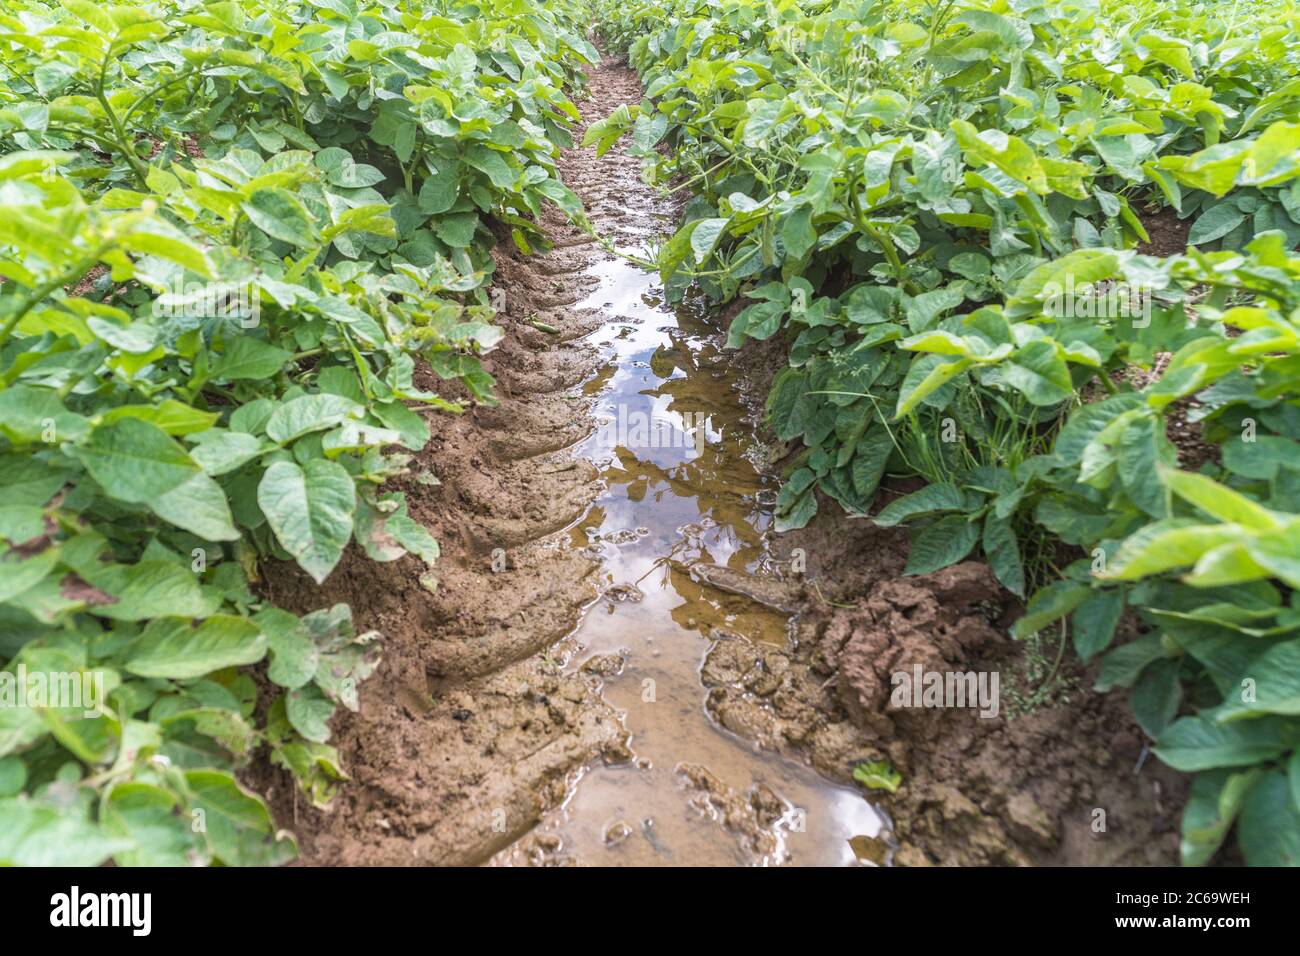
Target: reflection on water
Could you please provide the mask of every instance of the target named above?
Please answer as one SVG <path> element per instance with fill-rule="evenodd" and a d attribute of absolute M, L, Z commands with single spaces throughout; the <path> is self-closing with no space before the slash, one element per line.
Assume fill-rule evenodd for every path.
<path fill-rule="evenodd" d="M 783 648 L 789 627 L 786 615 L 692 580 L 687 566 L 700 561 L 752 572 L 764 569 L 772 490 L 745 456 L 751 434 L 736 392 L 735 356 L 719 350 L 702 315 L 686 306 L 673 313 L 655 294 L 653 277 L 620 260 L 609 260 L 592 267 L 602 284 L 582 307 L 601 309 L 610 318 L 591 340 L 606 352 L 606 364 L 581 390 L 597 400 L 596 417 L 627 427 L 603 427 L 577 449 L 599 466 L 607 488 L 571 532 L 574 545 L 599 554 L 608 594 L 587 613 L 573 639 L 580 648 L 569 667 L 611 654 L 627 658 L 622 671 L 605 676 L 604 695 L 624 715 L 636 760 L 628 765 L 591 767 L 580 779 L 567 801 L 544 819 L 536 832 L 558 839 L 560 857 L 595 865 L 847 864 L 855 861 L 852 838 L 877 835 L 882 822 L 859 792 L 826 782 L 808 767 L 759 750 L 716 726 L 706 714 L 699 670 L 715 629 Z M 687 778 L 691 767 L 707 768 L 711 789 L 726 798 L 709 802 Z M 522 843 L 499 854 L 498 863 L 520 862 Z"/>

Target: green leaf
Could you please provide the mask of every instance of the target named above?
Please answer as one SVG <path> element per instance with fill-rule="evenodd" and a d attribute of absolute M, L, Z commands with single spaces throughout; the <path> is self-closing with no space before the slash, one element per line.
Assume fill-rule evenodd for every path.
<path fill-rule="evenodd" d="M 1028 637 L 1070 613 L 1090 595 L 1091 589 L 1086 586 L 1069 581 L 1057 581 L 1037 591 L 1031 598 L 1024 614 L 1013 626 L 1013 636 L 1022 639 Z"/>
<path fill-rule="evenodd" d="M 926 398 L 973 365 L 973 360 L 967 358 L 945 361 L 942 356 L 924 354 L 917 357 L 910 368 L 899 395 L 895 418 L 900 418 L 912 410 Z"/>
<path fill-rule="evenodd" d="M 800 401 L 807 390 L 807 381 L 805 373 L 799 369 L 787 367 L 777 373 L 771 385 L 766 403 L 767 416 L 780 440 L 787 441 L 802 433 L 802 426 L 799 415 Z"/>
<path fill-rule="evenodd" d="M 203 594 L 196 576 L 187 566 L 164 560 L 145 560 L 133 565 L 115 565 L 91 574 L 83 569 L 83 576 L 89 575 L 89 583 L 106 592 L 109 603 L 95 604 L 88 610 L 95 615 L 123 621 L 139 621 L 170 614 L 201 618 L 213 612 L 212 602 Z"/>
<path fill-rule="evenodd" d="M 0 708 L 0 755 L 6 755 L 23 748 L 47 735 L 48 727 L 34 708 L 20 707 Z"/>
<path fill-rule="evenodd" d="M 905 573 L 914 575 L 927 574 L 958 562 L 968 555 L 980 538 L 980 525 L 967 519 L 965 515 L 948 515 L 925 527 L 914 536 L 911 542 Z"/>
<path fill-rule="evenodd" d="M 702 263 L 713 253 L 725 231 L 730 220 L 723 218 L 708 218 L 696 222 L 690 234 L 690 245 L 696 264 Z"/>
<path fill-rule="evenodd" d="M 1054 455 L 1065 465 L 1078 465 L 1085 450 L 1117 417 L 1142 405 L 1142 400 L 1138 395 L 1122 394 L 1096 403 L 1085 405 L 1075 410 L 1058 433 L 1053 450 Z"/>
<path fill-rule="evenodd" d="M 244 432 L 211 429 L 196 436 L 197 443 L 190 449 L 190 455 L 208 475 L 219 476 L 233 471 L 249 461 L 276 447 L 260 438 Z"/>
<path fill-rule="evenodd" d="M 328 722 L 336 709 L 334 702 L 330 700 L 313 683 L 288 692 L 286 699 L 286 714 L 293 727 L 307 740 L 318 743 L 325 743 L 330 735 Z"/>
<path fill-rule="evenodd" d="M 320 393 L 294 398 L 275 409 L 266 423 L 266 435 L 280 444 L 286 444 L 308 433 L 332 428 L 347 419 L 357 417 L 361 409 L 357 403 L 343 396 L 327 393 Z"/>
<path fill-rule="evenodd" d="M 1292 799 L 1285 774 L 1280 770 L 1273 770 L 1266 773 L 1251 789 L 1242 807 L 1237 829 L 1239 845 L 1247 865 L 1254 866 L 1289 867 L 1300 866 L 1300 810 Z"/>
<path fill-rule="evenodd" d="M 1050 191 L 1044 171 L 1031 147 L 1023 141 L 999 129 L 987 129 L 980 132 L 966 120 L 952 120 L 950 127 L 962 148 L 969 156 L 995 166 L 1007 175 L 1028 186 L 1032 192 L 1042 195 Z"/>
<path fill-rule="evenodd" d="M 1123 590 L 1115 588 L 1094 591 L 1078 605 L 1071 618 L 1073 643 L 1077 652 L 1086 663 L 1110 645 L 1125 605 L 1125 596 Z"/>
<path fill-rule="evenodd" d="M 229 772 L 203 769 L 186 771 L 185 779 L 192 796 L 191 809 L 201 811 L 202 830 L 217 859 L 228 866 L 257 866 L 278 865 L 295 857 L 298 851 L 291 835 L 275 831 L 268 810 L 260 798 L 243 790 Z"/>
<path fill-rule="evenodd" d="M 1257 572 L 1261 570 L 1275 576 L 1293 588 L 1300 588 L 1300 520 L 1293 518 L 1289 523 L 1276 530 L 1256 535 L 1242 547 L 1248 559 L 1248 563 Z M 1252 573 L 1246 577 L 1240 574 L 1233 578 L 1233 583 L 1264 576 L 1264 573 Z M 1198 577 L 1203 573 L 1202 565 L 1198 563 L 1196 571 Z"/>
<path fill-rule="evenodd" d="M 1214 241 L 1228 234 L 1245 220 L 1246 214 L 1238 209 L 1234 203 L 1228 201 L 1219 203 L 1205 210 L 1197 219 L 1190 229 L 1187 240 L 1190 245 L 1197 245 Z"/>
<path fill-rule="evenodd" d="M 180 266 L 206 278 L 212 276 L 212 265 L 205 253 L 196 245 L 183 235 L 170 233 L 159 224 L 146 222 L 139 227 L 120 236 L 118 241 L 123 248 L 139 254 L 157 257 Z"/>
<path fill-rule="evenodd" d="M 155 425 L 169 435 L 188 435 L 207 430 L 218 420 L 220 414 L 201 410 L 172 399 L 165 399 L 155 405 L 123 405 L 110 409 L 102 415 L 101 422 L 107 424 L 126 418 L 137 418 Z"/>
<path fill-rule="evenodd" d="M 1120 646 L 1109 652 L 1103 659 L 1094 689 L 1099 692 L 1106 692 L 1117 687 L 1131 687 L 1147 667 L 1166 656 L 1165 648 L 1159 634 L 1150 634 Z"/>
<path fill-rule="evenodd" d="M 795 491 L 796 486 L 788 482 L 782 489 L 778 497 L 774 525 L 775 531 L 782 532 L 805 527 L 818 510 L 818 503 L 813 486 L 808 486 L 804 491 Z"/>
<path fill-rule="evenodd" d="M 1019 543 L 1009 521 L 1001 519 L 990 513 L 985 519 L 983 531 L 982 546 L 989 564 L 1000 583 L 1016 596 L 1025 597 L 1025 576 L 1020 554 Z"/>
<path fill-rule="evenodd" d="M 782 320 L 787 312 L 787 305 L 778 301 L 763 301 L 748 306 L 733 319 L 728 329 L 727 348 L 739 348 L 747 337 L 762 341 L 768 339 L 780 329 Z"/>
<path fill-rule="evenodd" d="M 874 495 L 884 474 L 890 457 L 894 450 L 893 438 L 888 428 L 882 422 L 874 422 L 857 444 L 851 464 L 851 478 L 853 489 L 859 497 L 865 499 L 869 496 Z"/>
<path fill-rule="evenodd" d="M 124 667 L 130 672 L 145 677 L 181 680 L 197 678 L 224 668 L 255 663 L 265 655 L 267 643 L 257 625 L 245 619 L 229 615 L 215 615 L 195 628 L 184 618 L 160 618 L 150 621 L 140 638 L 133 646 Z"/>
<path fill-rule="evenodd" d="M 400 402 L 371 404 L 371 412 L 385 426 L 401 434 L 401 442 L 404 447 L 416 451 L 422 450 L 429 440 L 430 434 L 428 423 L 418 414 Z"/>
<path fill-rule="evenodd" d="M 1300 715 L 1300 640 L 1291 640 L 1273 645 L 1256 658 L 1241 678 L 1251 678 L 1255 685 L 1255 699 L 1249 701 L 1231 697 L 1217 710 L 1218 720 L 1222 722 L 1236 721 L 1264 714 Z"/>
<path fill-rule="evenodd" d="M 776 124 L 787 102 L 782 100 L 767 100 L 751 101 L 752 109 L 748 118 L 744 121 L 742 142 L 745 147 L 751 149 L 761 148 L 764 142 Z"/>
<path fill-rule="evenodd" d="M 1165 658 L 1154 662 L 1144 670 L 1135 683 L 1130 698 L 1130 705 L 1140 727 L 1152 738 L 1158 738 L 1176 715 L 1181 698 L 1181 686 L 1179 682 L 1179 660 Z"/>
<path fill-rule="evenodd" d="M 249 336 L 241 336 L 225 339 L 224 349 L 212 364 L 209 377 L 214 381 L 231 380 L 260 380 L 269 378 L 279 372 L 292 357 L 292 353 Z"/>
<path fill-rule="evenodd" d="M 135 418 L 126 418 L 96 428 L 87 443 L 78 450 L 79 456 L 94 479 L 112 498 L 131 503 L 148 503 L 173 490 L 199 473 L 199 467 L 178 443 L 157 426 Z"/>
<path fill-rule="evenodd" d="M 494 187 L 500 190 L 507 191 L 513 188 L 517 175 L 505 158 L 503 153 L 485 146 L 476 144 L 470 147 L 464 154 L 465 163 L 486 174 Z"/>
<path fill-rule="evenodd" d="M 13 385 L 0 391 L 0 433 L 18 446 L 80 438 L 87 430 L 85 419 L 68 411 L 55 390 L 44 388 L 34 388 L 23 385 Z"/>
<path fill-rule="evenodd" d="M 1036 340 L 1021 348 L 1007 361 L 996 367 L 996 373 L 1005 384 L 1019 391 L 1035 405 L 1044 407 L 1058 404 L 1072 397 L 1074 393 L 1068 366 L 1053 343 L 1042 340 Z"/>
<path fill-rule="evenodd" d="M 1181 823 L 1180 857 L 1184 866 L 1202 866 L 1209 862 L 1222 844 L 1233 824 L 1245 800 L 1259 777 L 1259 770 L 1255 768 L 1242 772 L 1215 770 L 1197 774 L 1193 779 Z"/>
<path fill-rule="evenodd" d="M 0 828 L 0 865 L 36 867 L 92 867 L 101 865 L 117 852 L 132 849 L 131 840 L 110 834 L 82 816 L 80 811 L 70 808 L 66 810 L 32 802 L 24 796 L 0 800 L 0 818 L 5 822 Z"/>
<path fill-rule="evenodd" d="M 0 555 L 0 601 L 7 601 L 26 592 L 45 579 L 58 563 L 59 553 L 57 547 L 50 547 L 27 558 L 18 552 L 11 552 Z"/>
<path fill-rule="evenodd" d="M 1126 539 L 1104 573 L 1098 576 L 1112 580 L 1133 580 L 1196 563 L 1202 554 L 1221 545 L 1234 543 L 1242 538 L 1244 529 L 1237 525 L 1189 525 L 1179 520 L 1152 524 L 1142 528 Z"/>
<path fill-rule="evenodd" d="M 632 107 L 624 103 L 608 116 L 589 125 L 586 130 L 582 142 L 584 148 L 595 144 L 597 148 L 597 157 L 603 156 L 615 143 L 634 126 Z"/>
<path fill-rule="evenodd" d="M 1275 514 L 1247 497 L 1222 485 L 1203 475 L 1171 469 L 1161 469 L 1161 476 L 1164 483 L 1177 495 L 1220 521 L 1239 524 L 1249 528 L 1268 531 L 1280 527 L 1279 519 Z"/>
<path fill-rule="evenodd" d="M 5 490 L 5 503 L 11 505 L 26 504 L 43 506 L 67 481 L 67 471 L 52 467 L 51 463 L 38 461 L 27 456 L 16 455 L 0 455 L 0 484 Z"/>
<path fill-rule="evenodd" d="M 1114 276 L 1119 267 L 1119 257 L 1114 251 L 1107 249 L 1080 249 L 1037 267 L 1028 273 L 1017 285 L 1014 298 L 1017 302 L 1033 303 L 1033 313 L 1041 312 L 1043 304 L 1051 305 L 1060 302 L 1061 297 L 1087 288 L 1104 279 Z"/>
<path fill-rule="evenodd" d="M 419 191 L 418 204 L 421 211 L 430 215 L 437 215 L 445 212 L 454 206 L 459 196 L 460 164 L 453 160 L 437 158 L 437 170 L 426 177 Z"/>
<path fill-rule="evenodd" d="M 812 223 L 813 210 L 811 206 L 803 205 L 784 218 L 781 228 L 781 238 L 788 254 L 795 259 L 801 259 L 815 246 L 818 235 Z"/>
<path fill-rule="evenodd" d="M 269 608 L 258 613 L 253 620 L 267 638 L 271 659 L 267 676 L 275 683 L 290 690 L 301 687 L 313 678 L 319 663 L 319 651 L 312 639 L 308 627 L 296 615 L 278 608 Z"/>
<path fill-rule="evenodd" d="M 119 866 L 146 866 L 171 867 L 188 866 L 204 859 L 200 842 L 192 829 L 189 817 L 180 813 L 179 801 L 173 793 L 161 787 L 145 783 L 132 781 L 114 785 L 104 807 L 103 820 L 105 831 L 130 842 L 132 848 L 116 852 L 114 859 Z"/>
<path fill-rule="evenodd" d="M 236 530 L 228 501 L 220 486 L 208 475 L 201 472 L 194 475 L 182 484 L 150 501 L 150 508 L 161 518 L 208 541 L 234 541 L 240 539 L 240 533 Z"/>
<path fill-rule="evenodd" d="M 332 461 L 312 459 L 303 468 L 290 461 L 275 461 L 263 476 L 257 490 L 258 503 L 280 544 L 317 583 L 322 583 L 337 563 L 352 534 L 356 497 L 352 478 L 342 466 Z"/>
<path fill-rule="evenodd" d="M 902 782 L 902 777 L 887 760 L 861 762 L 854 768 L 853 775 L 854 779 L 873 790 L 885 790 L 891 793 L 896 793 Z"/>
<path fill-rule="evenodd" d="M 1177 770 L 1191 772 L 1226 767 L 1249 766 L 1279 757 L 1295 744 L 1295 734 L 1279 719 L 1264 719 L 1238 722 L 1226 725 L 1218 724 L 1203 715 L 1178 718 L 1160 737 L 1155 748 L 1156 755 L 1165 763 Z"/>
<path fill-rule="evenodd" d="M 1132 422 L 1121 437 L 1116 461 L 1118 473 L 1125 490 L 1133 502 L 1154 518 L 1166 518 L 1169 514 L 1169 494 L 1158 473 L 1158 466 L 1176 463 L 1176 452 L 1164 436 L 1164 420 L 1146 416 Z"/>
<path fill-rule="evenodd" d="M 435 231 L 439 239 L 454 248 L 466 248 L 472 244 L 479 221 L 478 215 L 472 213 L 458 213 L 444 216 L 436 222 Z"/>
<path fill-rule="evenodd" d="M 1018 18 L 1008 17 L 988 10 L 966 10 L 957 19 L 961 22 L 968 24 L 975 30 L 992 32 L 1007 48 L 1018 50 L 1028 49 L 1034 42 L 1033 28 L 1025 21 Z"/>
<path fill-rule="evenodd" d="M 956 485 L 949 483 L 935 483 L 893 501 L 880 511 L 873 519 L 874 524 L 883 527 L 892 527 L 917 516 L 936 512 L 961 510 L 964 506 L 964 495 Z"/>
<path fill-rule="evenodd" d="M 0 797 L 9 797 L 21 792 L 27 780 L 27 772 L 25 766 L 20 758 L 15 756 L 7 756 L 0 759 Z"/>
<path fill-rule="evenodd" d="M 270 187 L 256 190 L 241 206 L 242 211 L 255 226 L 270 236 L 302 248 L 312 247 L 320 240 L 312 217 L 294 194 L 282 187 Z"/>

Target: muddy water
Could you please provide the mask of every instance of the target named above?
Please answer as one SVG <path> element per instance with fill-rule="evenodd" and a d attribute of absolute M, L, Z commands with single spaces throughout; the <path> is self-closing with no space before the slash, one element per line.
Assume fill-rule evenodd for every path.
<path fill-rule="evenodd" d="M 765 542 L 775 490 L 751 465 L 751 429 L 737 392 L 733 358 L 718 348 L 715 331 L 697 309 L 665 307 L 650 275 L 621 259 L 609 257 L 589 269 L 601 284 L 580 307 L 601 310 L 607 321 L 590 339 L 606 360 L 580 392 L 594 400 L 599 429 L 575 450 L 600 468 L 605 489 L 570 533 L 574 545 L 599 556 L 605 596 L 589 609 L 574 636 L 559 649 L 567 669 L 600 672 L 605 697 L 622 713 L 634 758 L 626 764 L 587 767 L 573 783 L 568 796 L 533 832 L 497 855 L 495 863 L 570 862 L 598 865 L 838 865 L 858 862 L 851 840 L 878 835 L 882 821 L 859 792 L 829 783 L 806 766 L 762 751 L 715 725 L 706 712 L 700 665 L 714 640 L 747 640 L 785 647 L 790 622 L 783 613 L 702 584 L 690 571 L 693 564 L 717 564 L 761 575 L 771 569 Z"/>

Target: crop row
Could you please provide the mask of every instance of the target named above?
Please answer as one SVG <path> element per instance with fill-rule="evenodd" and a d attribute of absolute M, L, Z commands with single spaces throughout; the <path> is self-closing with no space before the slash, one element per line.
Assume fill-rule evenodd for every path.
<path fill-rule="evenodd" d="M 486 402 L 494 385 L 478 358 L 501 338 L 487 297 L 494 227 L 525 251 L 545 242 L 534 221 L 545 202 L 581 217 L 580 202 L 557 179 L 555 162 L 578 112 L 568 97 L 596 52 L 583 37 L 579 3 L 518 0 L 164 0 L 117 6 L 81 0 L 11 0 L 0 14 L 0 661 L 0 864 L 276 863 L 294 855 L 294 841 L 233 775 L 263 745 L 315 803 L 325 803 L 344 776 L 327 724 L 337 707 L 357 708 L 357 685 L 377 666 L 377 634 L 357 634 L 345 604 L 300 617 L 265 603 L 253 589 L 267 556 L 292 561 L 321 582 L 352 543 L 376 561 L 438 557 L 438 543 L 409 515 L 403 495 L 381 490 L 431 438 L 428 412 L 460 407 L 415 383 L 416 359 Z M 266 661 L 265 681 L 255 681 L 247 666 Z"/>
<path fill-rule="evenodd" d="M 927 484 L 869 516 L 879 525 L 909 528 L 909 573 L 928 573 L 981 552 L 1005 587 L 1028 600 L 1015 635 L 1057 634 L 1089 662 L 1100 656 L 1098 690 L 1129 688 L 1133 714 L 1165 764 L 1195 774 L 1183 819 L 1182 860 L 1206 863 L 1234 828 L 1244 859 L 1255 864 L 1300 863 L 1300 413 L 1300 30 L 1291 4 L 1136 0 L 783 0 L 634 0 L 602 4 L 605 34 L 642 75 L 646 100 L 595 125 L 588 138 L 603 149 L 628 133 L 656 183 L 692 192 L 680 228 L 658 251 L 658 267 L 671 296 L 696 283 L 717 301 L 749 300 L 730 325 L 729 344 L 782 335 L 789 356 L 766 401 L 770 426 L 791 451 L 778 506 L 778 528 L 802 527 L 830 498 L 850 518 L 867 519 L 885 475 L 920 475 Z"/>

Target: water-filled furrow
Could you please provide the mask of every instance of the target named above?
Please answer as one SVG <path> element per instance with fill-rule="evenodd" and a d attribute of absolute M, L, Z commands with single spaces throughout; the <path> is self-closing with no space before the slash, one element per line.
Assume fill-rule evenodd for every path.
<path fill-rule="evenodd" d="M 693 565 L 712 564 L 761 575 L 770 567 L 767 545 L 774 488 L 749 460 L 754 431 L 739 394 L 733 355 L 723 352 L 702 308 L 666 306 L 652 276 L 624 259 L 608 256 L 589 268 L 601 284 L 580 307 L 603 312 L 605 323 L 587 340 L 602 351 L 604 364 L 578 391 L 593 400 L 598 429 L 573 451 L 598 466 L 605 489 L 570 531 L 573 545 L 599 558 L 604 597 L 590 608 L 565 647 L 564 667 L 602 675 L 604 696 L 622 713 L 634 760 L 585 768 L 572 782 L 567 798 L 529 834 L 496 856 L 497 864 L 537 862 L 607 865 L 853 864 L 855 837 L 875 837 L 882 821 L 861 793 L 832 783 L 793 759 L 769 753 L 719 727 L 707 713 L 702 669 L 711 651 L 725 641 L 757 642 L 773 650 L 785 647 L 791 622 L 780 611 L 708 586 L 690 571 Z"/>

